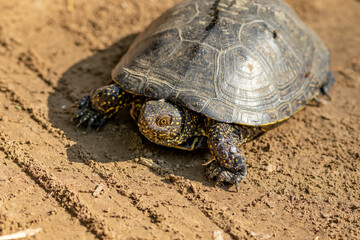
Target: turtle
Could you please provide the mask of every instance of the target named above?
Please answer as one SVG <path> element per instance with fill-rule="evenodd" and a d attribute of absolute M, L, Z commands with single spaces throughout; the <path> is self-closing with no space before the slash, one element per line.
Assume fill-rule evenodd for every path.
<path fill-rule="evenodd" d="M 278 125 L 292 116 L 319 95 L 326 95 L 330 98 L 329 91 L 335 81 L 329 65 L 330 54 L 327 48 L 317 34 L 302 22 L 293 9 L 281 0 L 185 0 L 166 11 L 137 36 L 125 54 L 112 71 L 112 84 L 94 90 L 80 99 L 76 105 L 78 109 L 73 118 L 80 125 L 87 125 L 87 129 L 100 128 L 121 109 L 129 108 L 131 117 L 135 120 L 142 135 L 152 142 L 161 145 L 186 150 L 192 150 L 207 147 L 212 155 L 207 164 L 206 176 L 210 179 L 215 178 L 215 184 L 226 183 L 235 184 L 237 191 L 241 181 L 247 174 L 244 155 L 241 150 L 242 145 Z"/>

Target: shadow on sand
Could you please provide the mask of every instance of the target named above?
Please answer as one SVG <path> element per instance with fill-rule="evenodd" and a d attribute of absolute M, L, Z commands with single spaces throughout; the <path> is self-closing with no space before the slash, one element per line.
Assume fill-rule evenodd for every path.
<path fill-rule="evenodd" d="M 209 158 L 207 150 L 201 150 L 192 152 L 188 152 L 175 149 L 158 146 L 144 139 L 138 131 L 137 126 L 131 118 L 127 110 L 119 112 L 115 118 L 111 120 L 98 132 L 94 130 L 90 130 L 87 134 L 84 134 L 85 128 L 80 127 L 77 131 L 74 124 L 70 120 L 76 110 L 70 106 L 82 96 L 88 93 L 93 89 L 109 84 L 111 81 L 111 71 L 130 46 L 136 35 L 129 35 L 107 48 L 98 52 L 91 56 L 78 62 L 62 74 L 55 91 L 48 99 L 49 113 L 49 118 L 54 127 L 58 128 L 64 132 L 67 138 L 74 142 L 67 149 L 67 155 L 70 162 L 84 162 L 89 159 L 102 164 L 114 163 L 119 163 L 142 157 L 150 158 L 156 162 L 161 162 L 171 169 L 175 175 L 181 176 L 185 178 L 201 182 L 205 185 L 213 185 L 204 178 L 204 167 L 201 165 Z"/>

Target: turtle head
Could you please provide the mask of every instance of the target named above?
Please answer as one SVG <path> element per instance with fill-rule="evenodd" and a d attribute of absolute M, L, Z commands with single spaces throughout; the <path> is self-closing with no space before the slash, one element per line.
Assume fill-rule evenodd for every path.
<path fill-rule="evenodd" d="M 178 105 L 167 102 L 163 100 L 154 100 L 152 101 L 147 101 L 142 107 L 138 120 L 138 124 L 140 132 L 147 138 L 151 141 L 155 143 L 167 146 L 173 146 L 179 144 L 177 141 L 178 137 L 181 132 L 182 127 L 183 113 L 181 109 Z"/>

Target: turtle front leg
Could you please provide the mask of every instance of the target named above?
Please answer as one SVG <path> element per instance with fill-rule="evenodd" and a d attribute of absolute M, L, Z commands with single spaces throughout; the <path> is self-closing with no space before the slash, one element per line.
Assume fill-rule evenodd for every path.
<path fill-rule="evenodd" d="M 107 86 L 94 90 L 89 94 L 81 98 L 76 105 L 79 109 L 72 119 L 73 120 L 79 120 L 77 127 L 86 123 L 87 123 L 87 128 L 100 128 L 105 122 L 105 120 L 110 118 L 121 109 L 126 107 L 130 104 L 133 99 L 133 95 L 124 91 L 118 84 L 113 84 L 108 86 Z"/>
<path fill-rule="evenodd" d="M 237 191 L 238 189 L 240 181 L 246 176 L 246 171 L 245 158 L 239 148 L 241 144 L 248 141 L 263 132 L 260 128 L 249 127 L 218 122 L 212 125 L 209 130 L 208 146 L 213 157 L 213 159 L 207 170 L 207 174 L 209 178 L 217 177 L 216 184 L 226 182 L 237 185 L 236 186 Z"/>

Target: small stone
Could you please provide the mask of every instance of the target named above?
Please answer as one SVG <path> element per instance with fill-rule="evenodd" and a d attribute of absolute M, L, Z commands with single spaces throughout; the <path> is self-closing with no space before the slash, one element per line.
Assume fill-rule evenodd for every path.
<path fill-rule="evenodd" d="M 105 187 L 104 183 L 100 183 L 96 188 L 92 194 L 94 197 L 98 197 L 100 194 L 102 190 L 103 192 L 104 187 Z"/>
<path fill-rule="evenodd" d="M 268 239 L 272 237 L 270 234 L 266 234 L 258 233 L 251 232 L 251 236 L 256 237 L 258 239 L 263 240 Z"/>
<path fill-rule="evenodd" d="M 180 179 L 172 174 L 171 173 L 168 177 L 171 183 L 172 182 L 173 183 L 179 180 Z"/>
<path fill-rule="evenodd" d="M 213 233 L 213 239 L 216 240 L 223 240 L 224 239 L 222 235 L 222 232 L 219 230 L 215 230 Z"/>
<path fill-rule="evenodd" d="M 328 213 L 324 213 L 320 215 L 322 216 L 320 217 L 324 218 L 328 218 L 332 215 Z"/>
<path fill-rule="evenodd" d="M 273 164 L 268 164 L 270 165 L 266 166 L 266 171 L 268 172 L 272 172 L 277 169 L 276 168 Z"/>

